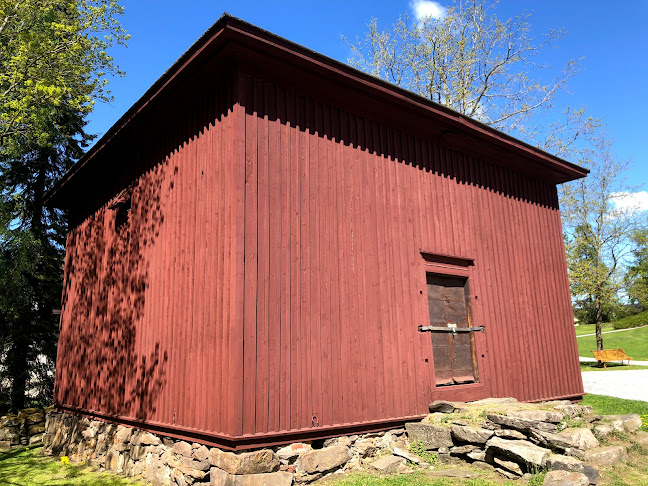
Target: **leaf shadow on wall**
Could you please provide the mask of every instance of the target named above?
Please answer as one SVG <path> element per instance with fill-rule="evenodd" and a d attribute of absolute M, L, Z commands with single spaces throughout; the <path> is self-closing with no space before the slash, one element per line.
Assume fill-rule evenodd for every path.
<path fill-rule="evenodd" d="M 57 370 L 57 402 L 88 410 L 145 420 L 155 409 L 156 401 L 166 382 L 167 351 L 163 351 L 160 342 L 142 344 L 143 353 L 139 353 L 136 344 L 137 325 L 143 316 L 146 290 L 149 284 L 149 262 L 146 257 L 148 247 L 153 245 L 164 221 L 160 201 L 164 183 L 168 183 L 168 162 L 157 166 L 142 176 L 131 191 L 124 191 L 72 231 L 68 240 L 64 297 L 65 320 L 68 324 L 62 331 L 59 345 L 65 355 L 64 359 L 59 358 Z"/>
<path fill-rule="evenodd" d="M 171 353 L 173 336 L 161 335 L 160 329 L 168 328 L 169 313 L 178 305 L 178 294 L 167 289 L 171 282 L 160 280 L 152 281 L 151 265 L 172 269 L 175 260 L 154 247 L 165 222 L 164 210 L 171 204 L 180 204 L 172 194 L 184 165 L 179 166 L 176 155 L 232 111 L 231 78 L 214 76 L 187 81 L 188 85 L 208 83 L 210 89 L 188 88 L 146 112 L 120 132 L 101 152 L 72 189 L 80 202 L 73 201 L 70 205 L 71 231 L 68 240 L 56 383 L 55 402 L 64 406 L 145 421 L 155 416 L 157 421 L 170 422 L 172 417 L 159 416 L 165 411 L 158 409 L 172 371 L 184 366 L 186 357 Z M 128 195 L 125 186 L 131 189 L 130 210 L 126 219 L 123 212 L 128 210 Z"/>

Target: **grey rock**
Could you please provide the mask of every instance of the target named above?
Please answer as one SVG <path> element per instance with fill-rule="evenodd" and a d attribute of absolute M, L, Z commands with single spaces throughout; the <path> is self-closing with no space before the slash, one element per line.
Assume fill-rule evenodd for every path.
<path fill-rule="evenodd" d="M 294 443 L 275 451 L 280 460 L 284 461 L 290 464 L 301 454 L 311 449 L 310 445 L 302 443 Z"/>
<path fill-rule="evenodd" d="M 509 479 L 516 480 L 520 477 L 518 475 L 506 469 L 498 467 L 494 467 L 495 471 L 508 478 Z"/>
<path fill-rule="evenodd" d="M 590 482 L 587 476 L 577 472 L 561 470 L 547 472 L 542 486 L 589 486 Z"/>
<path fill-rule="evenodd" d="M 11 448 L 11 441 L 9 440 L 0 440 L 0 452 L 5 452 L 10 450 Z"/>
<path fill-rule="evenodd" d="M 295 475 L 295 483 L 300 484 L 307 484 L 317 480 L 324 476 L 323 475 L 322 473 L 307 474 L 301 473 L 299 473 Z"/>
<path fill-rule="evenodd" d="M 209 448 L 203 445 L 197 445 L 199 446 L 194 448 L 192 444 L 192 450 L 191 457 L 198 461 L 209 461 L 210 453 Z"/>
<path fill-rule="evenodd" d="M 273 472 L 278 470 L 280 465 L 279 460 L 272 450 L 266 449 L 246 453 L 234 454 L 236 453 L 222 451 L 216 448 L 212 448 L 210 456 L 210 461 L 211 465 L 215 466 L 231 474 L 239 475 L 248 474 L 257 474 Z"/>
<path fill-rule="evenodd" d="M 564 417 L 561 412 L 553 411 L 537 410 L 532 409 L 528 410 L 517 410 L 509 411 L 507 414 L 508 417 L 523 419 L 542 422 L 547 422 L 556 424 L 560 422 Z"/>
<path fill-rule="evenodd" d="M 477 451 L 473 451 L 469 453 L 465 455 L 470 459 L 474 461 L 479 461 L 483 462 L 486 461 L 486 455 L 485 451 L 481 450 Z"/>
<path fill-rule="evenodd" d="M 638 430 L 642 425 L 641 417 L 637 414 L 627 414 L 625 415 L 614 415 L 604 417 L 607 419 L 620 420 L 625 430 L 626 431 L 632 433 Z"/>
<path fill-rule="evenodd" d="M 158 445 L 162 443 L 161 439 L 153 434 L 149 433 L 142 433 L 144 434 L 139 435 L 135 444 L 138 445 Z"/>
<path fill-rule="evenodd" d="M 45 424 L 43 423 L 38 423 L 40 424 L 30 425 L 27 429 L 27 435 L 30 436 L 38 434 L 41 434 L 45 432 Z"/>
<path fill-rule="evenodd" d="M 524 432 L 531 429 L 536 429 L 549 432 L 553 432 L 557 431 L 556 425 L 544 422 L 522 418 L 510 417 L 498 414 L 488 414 L 487 417 L 490 422 Z"/>
<path fill-rule="evenodd" d="M 488 453 L 492 448 L 493 451 L 508 457 L 518 462 L 533 466 L 543 467 L 547 459 L 550 455 L 550 451 L 525 440 L 508 440 L 497 437 L 493 437 L 486 444 Z"/>
<path fill-rule="evenodd" d="M 524 440 L 528 437 L 526 435 L 516 430 L 506 429 L 499 429 L 494 431 L 494 435 L 507 439 L 520 439 Z"/>
<path fill-rule="evenodd" d="M 257 474 L 241 476 L 237 476 L 235 480 L 235 486 L 289 486 L 292 484 L 294 475 L 292 473 L 279 471 L 279 472 Z"/>
<path fill-rule="evenodd" d="M 648 447 L 648 432 L 641 431 L 637 431 L 635 434 L 634 441 L 638 444 L 644 447 Z"/>
<path fill-rule="evenodd" d="M 396 446 L 393 450 L 393 455 L 396 456 L 401 457 L 412 463 L 419 464 L 426 461 L 423 460 L 423 459 L 416 455 L 401 449 L 397 447 Z"/>
<path fill-rule="evenodd" d="M 379 472 L 384 474 L 388 474 L 396 471 L 399 465 L 404 463 L 406 459 L 392 455 L 388 456 L 384 456 L 372 462 L 370 466 L 375 469 Z"/>
<path fill-rule="evenodd" d="M 406 426 L 407 431 L 410 442 L 420 441 L 427 450 L 432 450 L 444 447 L 453 447 L 453 443 L 450 429 L 445 427 L 435 425 L 419 423 L 407 423 Z"/>
<path fill-rule="evenodd" d="M 565 417 L 573 418 L 582 415 L 586 413 L 586 409 L 582 406 L 573 404 L 567 404 L 563 405 L 558 405 L 554 406 L 555 409 L 563 413 Z"/>
<path fill-rule="evenodd" d="M 38 443 L 42 442 L 42 441 L 44 434 L 36 434 L 38 435 L 34 435 L 29 438 L 29 445 L 37 444 Z"/>
<path fill-rule="evenodd" d="M 593 433 L 596 438 L 600 440 L 606 439 L 615 429 L 610 425 L 601 423 L 596 425 L 595 425 L 593 429 Z"/>
<path fill-rule="evenodd" d="M 518 476 L 520 476 L 524 473 L 521 468 L 519 464 L 504 457 L 497 455 L 493 457 L 493 464 L 497 467 L 503 468 L 513 473 Z"/>
<path fill-rule="evenodd" d="M 573 457 L 558 455 L 551 455 L 547 461 L 546 466 L 549 470 L 561 470 L 581 473 L 588 477 L 590 484 L 596 484 L 598 479 L 598 470 L 594 467 L 579 460 Z"/>
<path fill-rule="evenodd" d="M 477 444 L 485 444 L 493 434 L 493 431 L 487 429 L 456 425 L 451 425 L 451 431 L 452 437 L 459 441 Z"/>
<path fill-rule="evenodd" d="M 596 447 L 600 444 L 590 429 L 584 428 L 568 428 L 556 434 L 556 435 L 569 444 L 571 447 L 586 450 Z"/>
<path fill-rule="evenodd" d="M 185 441 L 179 441 L 174 444 L 172 449 L 174 453 L 185 457 L 191 457 L 192 453 L 192 449 L 191 444 Z"/>
<path fill-rule="evenodd" d="M 114 437 L 114 443 L 125 443 L 129 442 L 133 432 L 133 428 L 121 425 L 117 427 L 117 430 Z"/>
<path fill-rule="evenodd" d="M 376 454 L 377 448 L 373 439 L 369 438 L 367 439 L 360 439 L 355 442 L 353 448 L 358 454 L 360 457 L 364 458 L 372 456 Z"/>
<path fill-rule="evenodd" d="M 210 469 L 210 465 L 209 461 L 199 461 L 192 459 L 188 457 L 182 457 L 179 462 L 182 467 L 198 471 L 207 471 Z"/>
<path fill-rule="evenodd" d="M 344 446 L 333 446 L 317 450 L 312 450 L 301 455 L 297 461 L 296 465 L 298 470 L 308 473 L 315 473 L 319 472 L 323 473 L 334 470 L 343 465 L 351 458 L 349 448 Z"/>
<path fill-rule="evenodd" d="M 449 452 L 454 455 L 458 455 L 467 454 L 479 448 L 475 445 L 469 444 L 467 445 L 451 447 Z"/>
<path fill-rule="evenodd" d="M 451 413 L 457 411 L 462 411 L 466 409 L 466 404 L 462 402 L 452 402 L 448 401 L 438 400 L 439 401 L 434 401 L 429 404 L 429 409 L 430 413 L 440 412 L 443 413 Z"/>
<path fill-rule="evenodd" d="M 607 465 L 611 465 L 627 459 L 627 449 L 623 446 L 609 446 L 605 447 L 601 447 L 592 449 L 585 451 L 585 460 L 590 463 L 597 466 Z"/>
<path fill-rule="evenodd" d="M 347 447 L 351 446 L 352 442 L 350 437 L 346 436 L 341 436 L 343 437 L 336 437 L 325 440 L 323 444 L 325 446 L 323 447 L 339 446 L 343 446 Z"/>

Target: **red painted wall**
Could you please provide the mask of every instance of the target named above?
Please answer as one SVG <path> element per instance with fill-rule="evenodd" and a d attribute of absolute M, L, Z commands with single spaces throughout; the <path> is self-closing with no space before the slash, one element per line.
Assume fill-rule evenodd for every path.
<path fill-rule="evenodd" d="M 226 75 L 215 69 L 185 80 L 161 103 L 121 131 L 103 150 L 99 185 L 78 187 L 79 203 L 74 206 L 68 243 L 55 398 L 58 406 L 230 447 L 310 436 L 329 428 L 376 424 L 424 414 L 432 398 L 469 400 L 489 396 L 514 396 L 523 401 L 582 395 L 558 206 L 555 186 L 442 144 L 424 135 L 401 131 L 386 110 L 382 118 L 367 118 L 280 84 L 244 74 Z M 425 267 L 421 252 L 458 256 L 475 260 L 468 270 L 474 322 L 487 330 L 476 335 L 481 384 L 435 388 L 431 336 L 416 330 L 428 320 Z M 116 232 L 111 200 L 129 184 L 134 184 L 128 234 Z"/>

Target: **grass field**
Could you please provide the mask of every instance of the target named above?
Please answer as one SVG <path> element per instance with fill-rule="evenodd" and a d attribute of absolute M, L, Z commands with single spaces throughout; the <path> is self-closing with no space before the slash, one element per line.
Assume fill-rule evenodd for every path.
<path fill-rule="evenodd" d="M 597 362 L 580 362 L 581 371 L 610 371 L 633 370 L 648 369 L 648 366 L 630 365 L 623 365 L 619 363 L 606 363 L 606 367 L 599 367 Z"/>
<path fill-rule="evenodd" d="M 625 349 L 627 355 L 631 357 L 635 360 L 648 360 L 648 327 L 641 327 L 641 328 L 626 330 L 603 335 L 604 348 L 607 349 L 621 348 Z M 596 340 L 595 336 L 577 337 L 578 348 L 580 356 L 593 357 L 591 351 L 596 349 Z"/>
<path fill-rule="evenodd" d="M 573 329 L 575 329 L 576 336 L 580 336 L 582 335 L 595 333 L 595 324 L 581 324 Z M 612 323 L 603 323 L 602 328 L 603 332 L 610 331 L 614 330 Z"/>
<path fill-rule="evenodd" d="M 595 414 L 604 415 L 619 415 L 635 413 L 640 415 L 644 424 L 642 430 L 648 431 L 648 427 L 646 423 L 648 420 L 648 402 L 636 400 L 629 400 L 601 395 L 586 394 L 581 404 L 592 406 Z"/>
<path fill-rule="evenodd" d="M 130 480 L 108 473 L 97 473 L 88 468 L 64 463 L 58 458 L 43 457 L 40 453 L 42 446 L 23 448 L 0 454 L 0 485 L 41 486 L 110 486 L 143 485 L 143 483 Z"/>

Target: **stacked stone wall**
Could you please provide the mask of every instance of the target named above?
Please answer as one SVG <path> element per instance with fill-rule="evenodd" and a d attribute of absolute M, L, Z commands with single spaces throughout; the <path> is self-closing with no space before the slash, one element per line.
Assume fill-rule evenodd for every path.
<path fill-rule="evenodd" d="M 358 469 L 367 469 L 383 474 L 412 472 L 417 469 L 427 469 L 429 473 L 442 472 L 436 466 L 440 463 L 470 464 L 473 469 L 489 469 L 512 479 L 527 477 L 538 471 L 548 470 L 547 484 L 586 484 L 595 485 L 598 480 L 598 468 L 627 458 L 626 448 L 621 445 L 603 445 L 599 442 L 616 434 L 633 435 L 648 443 L 648 434 L 636 431 L 642 425 L 638 415 L 596 416 L 590 408 L 565 402 L 550 402 L 542 404 L 524 404 L 511 399 L 498 399 L 470 403 L 434 402 L 430 405 L 431 414 L 421 422 L 409 423 L 403 428 L 383 432 L 348 436 L 237 453 L 161 436 L 135 429 L 54 410 L 48 414 L 43 442 L 45 454 L 67 456 L 72 463 L 83 463 L 145 480 L 157 485 L 182 486 L 202 483 L 217 486 L 286 486 L 311 483 L 329 474 Z"/>
<path fill-rule="evenodd" d="M 0 417 L 0 452 L 8 451 L 17 447 L 39 443 L 41 442 L 45 427 L 46 410 L 37 408 L 29 408 L 20 411 L 18 414 L 13 414 Z"/>

